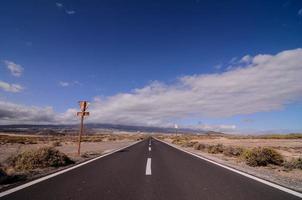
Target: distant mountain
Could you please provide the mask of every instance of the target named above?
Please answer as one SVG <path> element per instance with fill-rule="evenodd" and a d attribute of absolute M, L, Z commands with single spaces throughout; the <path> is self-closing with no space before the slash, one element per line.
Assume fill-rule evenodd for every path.
<path fill-rule="evenodd" d="M 177 129 L 173 128 L 158 127 L 138 126 L 125 125 L 111 124 L 86 124 L 85 126 L 86 130 L 90 133 L 92 133 L 97 129 L 109 130 L 113 131 L 116 130 L 120 131 L 139 132 L 146 132 L 153 133 L 151 132 L 170 133 L 194 133 L 207 134 L 208 132 L 207 131 L 191 129 L 187 128 L 181 128 Z M 68 125 L 42 125 L 16 124 L 14 125 L 0 125 L 0 131 L 3 132 L 19 132 L 21 133 L 28 132 L 40 134 L 66 134 L 73 133 L 78 131 L 79 125 L 72 124 Z"/>

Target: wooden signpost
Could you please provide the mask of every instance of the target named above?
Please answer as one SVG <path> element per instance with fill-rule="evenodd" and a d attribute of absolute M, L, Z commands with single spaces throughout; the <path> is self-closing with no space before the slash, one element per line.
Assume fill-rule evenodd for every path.
<path fill-rule="evenodd" d="M 80 128 L 78 143 L 78 155 L 80 156 L 81 139 L 84 129 L 83 122 L 84 124 L 84 118 L 85 116 L 89 116 L 89 112 L 86 111 L 88 107 L 88 102 L 86 101 L 79 101 L 80 109 L 82 111 L 78 112 L 77 111 L 77 116 L 80 116 L 81 117 Z"/>

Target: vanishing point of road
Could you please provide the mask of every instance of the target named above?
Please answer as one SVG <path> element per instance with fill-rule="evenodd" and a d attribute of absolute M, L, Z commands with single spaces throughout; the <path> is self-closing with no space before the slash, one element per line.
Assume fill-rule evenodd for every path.
<path fill-rule="evenodd" d="M 69 171 L 4 196 L 0 199 L 21 200 L 27 199 L 30 200 L 92 200 L 96 199 L 101 200 L 185 200 L 228 200 L 232 199 L 253 200 L 292 200 L 301 198 L 241 175 L 181 151 L 154 139 L 149 139 L 139 142 L 134 145 Z"/>

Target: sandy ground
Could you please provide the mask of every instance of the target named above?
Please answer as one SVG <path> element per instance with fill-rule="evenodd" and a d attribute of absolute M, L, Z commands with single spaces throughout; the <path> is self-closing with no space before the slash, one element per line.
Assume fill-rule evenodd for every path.
<path fill-rule="evenodd" d="M 237 158 L 224 156 L 223 154 L 211 154 L 191 148 L 186 148 L 178 146 L 176 146 L 181 148 L 215 161 L 228 166 L 264 179 L 295 190 L 302 192 L 302 170 L 296 169 L 289 171 L 285 170 L 281 167 L 276 166 L 258 167 L 251 167 L 247 165 L 242 161 Z M 259 146 L 264 147 L 273 147 L 277 149 L 285 156 L 289 159 L 293 157 L 301 157 L 302 143 L 302 139 L 238 139 L 219 138 L 215 139 L 206 139 L 198 140 L 199 142 L 207 144 L 216 144 L 220 143 L 226 146 L 235 146 L 250 147 L 250 148 Z M 164 140 L 171 143 L 171 139 Z M 171 144 L 175 146 L 177 145 Z"/>
<path fill-rule="evenodd" d="M 114 150 L 128 145 L 133 143 L 135 141 L 126 140 L 123 140 L 119 141 L 115 141 L 93 142 L 82 142 L 81 145 L 81 154 L 84 155 L 98 155 L 109 152 Z M 4 144 L 0 145 L 0 163 L 4 162 L 6 159 L 12 155 L 28 150 L 37 149 L 42 147 L 51 146 L 52 144 L 39 143 L 37 144 Z M 57 149 L 62 152 L 66 154 L 74 160 L 78 161 L 82 159 L 77 156 L 77 143 L 69 142 L 62 142 L 61 145 L 63 146 L 54 147 Z"/>

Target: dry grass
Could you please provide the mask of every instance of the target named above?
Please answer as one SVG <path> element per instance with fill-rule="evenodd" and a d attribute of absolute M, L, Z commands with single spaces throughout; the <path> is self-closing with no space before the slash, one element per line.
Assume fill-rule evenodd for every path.
<path fill-rule="evenodd" d="M 226 156 L 233 157 L 237 157 L 241 156 L 244 150 L 244 148 L 240 147 L 236 147 L 228 146 L 224 148 L 223 153 Z"/>
<path fill-rule="evenodd" d="M 249 150 L 250 149 L 245 149 L 242 155 L 247 165 L 255 167 L 256 166 L 266 166 L 269 164 L 277 165 L 281 166 L 284 161 L 284 159 L 282 155 L 275 150 L 271 148 L 264 147 L 262 148 L 256 148 Z"/>
<path fill-rule="evenodd" d="M 208 145 L 207 148 L 208 153 L 214 154 L 223 153 L 224 149 L 224 146 L 221 144 L 217 144 L 215 145 Z"/>
<path fill-rule="evenodd" d="M 284 164 L 284 167 L 291 170 L 294 169 L 301 169 L 302 171 L 302 157 L 298 157 L 300 158 L 293 158 L 292 160 L 288 161 L 287 160 Z"/>
<path fill-rule="evenodd" d="M 0 135 L 0 145 L 7 144 L 31 144 L 46 143 L 53 142 L 54 145 L 66 142 L 76 142 L 78 141 L 78 137 L 77 135 L 55 136 L 46 136 L 26 135 L 9 134 L 5 135 L 5 134 Z M 110 141 L 131 140 L 141 140 L 145 139 L 146 135 L 136 134 L 97 134 L 95 135 L 86 135 L 82 137 L 82 142 L 97 142 Z"/>
<path fill-rule="evenodd" d="M 245 136 L 239 135 L 225 135 L 225 137 L 232 139 L 302 139 L 302 134 L 300 133 L 293 133 L 289 134 L 274 134 L 258 135 L 249 135 Z"/>
<path fill-rule="evenodd" d="M 274 135 L 258 136 L 252 137 L 258 139 L 252 139 L 249 137 L 244 136 L 243 140 L 247 140 L 250 145 L 244 146 L 246 147 L 233 145 L 232 141 L 242 141 L 242 137 L 238 136 L 237 135 L 235 139 L 233 136 L 229 137 L 216 136 L 209 139 L 208 135 L 207 137 L 202 137 L 198 135 L 193 136 L 189 135 L 167 136 L 161 138 L 169 139 L 174 144 L 179 145 L 183 147 L 192 147 L 196 150 L 203 151 L 212 154 L 222 154 L 227 157 L 234 157 L 244 161 L 247 165 L 255 167 L 256 166 L 263 166 L 272 165 L 283 166 L 289 169 L 302 169 L 302 158 L 294 158 L 293 157 L 291 161 L 287 161 L 283 155 L 279 152 L 283 152 L 279 149 L 290 151 L 299 151 L 301 147 L 287 145 L 291 140 L 294 145 L 298 137 L 299 139 L 302 134 L 291 134 L 287 135 Z M 277 145 L 273 148 L 270 146 L 257 146 L 255 145 L 274 144 L 267 142 L 277 140 L 282 142 L 277 144 L 285 143 L 280 139 L 286 139 L 288 142 L 284 144 L 288 146 L 283 146 Z M 220 143 L 215 142 L 223 142 L 227 145 Z"/>
<path fill-rule="evenodd" d="M 201 143 L 197 143 L 192 147 L 196 150 L 205 150 L 207 147 L 205 144 Z"/>
<path fill-rule="evenodd" d="M 62 146 L 61 142 L 59 141 L 54 141 L 52 144 L 53 147 L 57 147 Z"/>
<path fill-rule="evenodd" d="M 14 143 L 23 144 L 37 144 L 37 143 L 39 140 L 39 138 L 35 137 L 17 136 L 5 135 L 4 135 L 0 135 L 0 144 Z"/>
<path fill-rule="evenodd" d="M 23 152 L 18 154 L 11 157 L 7 160 L 7 168 L 12 168 L 16 171 L 25 171 L 44 168 L 65 166 L 74 163 L 69 157 L 55 149 L 51 147 L 46 147 L 35 150 L 32 150 Z"/>

